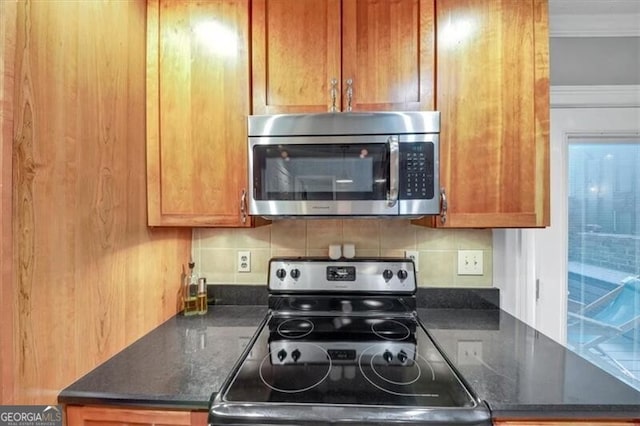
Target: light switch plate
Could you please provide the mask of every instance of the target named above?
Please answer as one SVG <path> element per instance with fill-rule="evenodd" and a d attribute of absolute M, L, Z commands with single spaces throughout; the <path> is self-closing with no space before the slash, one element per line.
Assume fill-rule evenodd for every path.
<path fill-rule="evenodd" d="M 457 271 L 458 275 L 483 275 L 483 250 L 458 250 L 458 266 Z"/>
<path fill-rule="evenodd" d="M 482 364 L 482 341 L 458 341 L 457 345 L 458 359 L 458 363 L 461 365 L 475 365 Z"/>

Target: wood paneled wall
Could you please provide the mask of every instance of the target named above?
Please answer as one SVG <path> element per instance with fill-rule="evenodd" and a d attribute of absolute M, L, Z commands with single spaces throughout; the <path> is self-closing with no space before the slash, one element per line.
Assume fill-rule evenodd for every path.
<path fill-rule="evenodd" d="M 11 205 L 12 193 L 12 155 L 13 125 L 14 66 L 16 33 L 16 22 L 17 0 L 0 1 L 0 404 L 13 404 L 14 388 L 14 380 L 13 321 L 14 282 L 12 278 L 13 265 L 12 246 L 12 209 Z"/>
<path fill-rule="evenodd" d="M 182 265 L 188 260 L 191 242 L 191 229 L 149 229 L 146 224 L 145 139 L 145 1 L 24 1 L 18 2 L 16 15 L 15 90 L 13 94 L 13 245 L 14 255 L 13 335 L 15 387 L 14 402 L 25 404 L 53 404 L 60 390 L 177 312 Z"/>

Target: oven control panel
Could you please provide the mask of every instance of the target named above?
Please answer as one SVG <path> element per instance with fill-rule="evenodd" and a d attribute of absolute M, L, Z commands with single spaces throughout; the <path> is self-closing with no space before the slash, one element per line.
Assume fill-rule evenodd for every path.
<path fill-rule="evenodd" d="M 417 287 L 414 262 L 410 259 L 400 258 L 365 259 L 331 260 L 324 258 L 272 258 L 269 264 L 268 288 L 272 292 L 309 292 L 394 293 L 411 294 L 415 293 Z"/>

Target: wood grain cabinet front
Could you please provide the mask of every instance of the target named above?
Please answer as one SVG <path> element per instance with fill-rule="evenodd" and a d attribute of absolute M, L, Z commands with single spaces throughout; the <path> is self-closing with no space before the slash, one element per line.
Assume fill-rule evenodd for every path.
<path fill-rule="evenodd" d="M 249 32 L 249 0 L 209 0 L 205 1 L 149 0 L 147 4 L 147 173 L 148 225 L 153 226 L 211 226 L 242 227 L 251 225 L 243 204 L 243 192 L 247 187 L 246 120 L 250 110 Z"/>
<path fill-rule="evenodd" d="M 549 226 L 549 70 L 547 0 L 311 0 L 213 0 L 205 2 L 186 2 L 175 0 L 148 0 L 147 97 L 147 153 L 148 213 L 149 225 L 251 227 L 242 196 L 247 184 L 246 115 L 337 111 L 402 110 L 437 110 L 441 112 L 440 182 L 447 201 L 446 215 L 413 221 L 420 225 L 460 228 L 540 227 Z"/>
<path fill-rule="evenodd" d="M 253 114 L 266 114 L 339 111 L 398 110 L 433 110 L 434 92 L 434 0 L 317 0 L 311 1 L 289 0 L 253 0 L 252 5 L 252 68 Z"/>
<path fill-rule="evenodd" d="M 549 86 L 547 0 L 401 0 L 387 1 L 365 0 L 325 0 L 310 2 L 291 0 L 254 0 L 252 4 L 253 112 L 263 114 L 331 111 L 359 110 L 440 110 L 441 114 L 441 179 L 447 210 L 443 218 L 427 218 L 413 222 L 420 225 L 461 228 L 542 227 L 549 225 Z M 351 79 L 351 91 L 345 83 Z"/>
<path fill-rule="evenodd" d="M 461 228 L 538 227 L 549 226 L 549 82 L 547 0 L 436 0 L 437 49 L 436 92 L 436 109 L 441 112 L 441 185 L 447 197 L 446 219 L 436 218 L 435 226 Z M 427 224 L 426 218 L 418 223 Z"/>
<path fill-rule="evenodd" d="M 207 426 L 208 412 L 204 411 L 184 411 L 154 410 L 127 408 L 100 406 L 66 406 L 65 409 L 67 426 L 126 426 L 130 425 L 149 426 Z"/>

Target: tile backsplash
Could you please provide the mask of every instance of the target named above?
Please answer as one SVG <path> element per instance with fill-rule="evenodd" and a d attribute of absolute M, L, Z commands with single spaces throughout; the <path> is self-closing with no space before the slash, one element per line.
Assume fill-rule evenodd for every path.
<path fill-rule="evenodd" d="M 404 256 L 404 250 L 417 250 L 419 254 L 418 282 L 420 286 L 492 287 L 492 231 L 488 229 L 456 230 L 433 229 L 412 225 L 409 220 L 389 219 L 347 219 L 343 220 L 281 220 L 262 227 L 246 229 L 214 228 L 194 228 L 193 233 L 193 257 L 198 275 L 206 277 L 209 284 L 266 284 L 268 261 L 273 256 L 328 256 L 329 244 L 354 243 L 357 257 L 385 256 L 394 257 Z M 480 276 L 457 276 L 457 250 L 479 250 L 483 251 L 484 274 Z M 237 272 L 237 251 L 251 251 L 251 272 Z"/>

